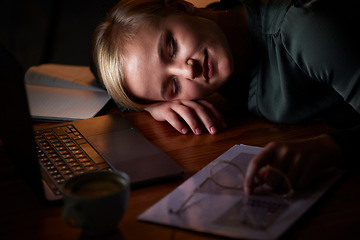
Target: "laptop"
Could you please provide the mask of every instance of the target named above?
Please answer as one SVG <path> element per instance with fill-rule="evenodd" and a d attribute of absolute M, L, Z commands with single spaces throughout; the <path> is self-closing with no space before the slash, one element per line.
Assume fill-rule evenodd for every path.
<path fill-rule="evenodd" d="M 1 112 L 0 123 L 0 138 L 6 151 L 40 198 L 49 201 L 57 201 L 62 199 L 62 184 L 68 177 L 88 171 L 92 171 L 101 169 L 110 171 L 115 170 L 124 171 L 129 175 L 132 187 L 142 186 L 164 180 L 179 177 L 183 172 L 181 167 L 156 146 L 151 143 L 125 119 L 120 115 L 106 115 L 83 120 L 60 124 L 43 129 L 33 129 L 31 118 L 29 112 L 24 82 L 24 72 L 17 61 L 4 49 L 0 47 L 0 108 Z"/>

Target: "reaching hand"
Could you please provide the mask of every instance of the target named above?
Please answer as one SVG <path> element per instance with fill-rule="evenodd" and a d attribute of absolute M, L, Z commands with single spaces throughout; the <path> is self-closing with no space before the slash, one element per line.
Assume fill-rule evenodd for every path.
<path fill-rule="evenodd" d="M 163 102 L 149 106 L 145 110 L 149 112 L 155 120 L 160 121 L 166 121 L 181 133 L 186 134 L 189 126 L 190 128 L 194 134 L 198 135 L 202 133 L 202 124 L 206 128 L 208 132 L 212 134 L 216 134 L 219 130 L 226 127 L 225 122 L 221 114 L 212 104 L 205 100 L 199 100 L 195 101 L 187 100 L 172 100 L 174 101 Z M 184 122 L 188 125 L 188 127 L 184 124 Z"/>
<path fill-rule="evenodd" d="M 255 184 L 255 177 L 259 175 L 259 170 L 268 164 L 281 170 L 288 178 L 294 188 L 305 188 L 323 172 L 326 168 L 338 165 L 342 157 L 341 149 L 329 136 L 323 135 L 318 137 L 301 140 L 285 142 L 273 142 L 266 145 L 265 148 L 250 161 L 245 177 L 244 184 L 244 189 L 247 194 L 251 193 Z M 270 180 L 273 186 L 279 186 L 278 179 L 273 178 Z"/>

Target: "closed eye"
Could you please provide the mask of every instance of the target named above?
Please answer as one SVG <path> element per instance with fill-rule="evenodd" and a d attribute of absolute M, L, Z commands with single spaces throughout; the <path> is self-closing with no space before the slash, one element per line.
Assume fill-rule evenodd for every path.
<path fill-rule="evenodd" d="M 173 38 L 175 37 L 171 37 L 170 44 L 170 56 L 173 60 L 176 56 L 177 50 L 177 43 L 175 39 Z"/>
<path fill-rule="evenodd" d="M 175 78 L 173 78 L 172 83 L 172 96 L 175 97 L 178 95 L 179 91 L 179 87 L 178 80 Z"/>
<path fill-rule="evenodd" d="M 161 94 L 162 98 L 166 101 L 173 99 L 177 97 L 181 89 L 180 86 L 178 79 L 174 76 L 171 76 L 164 84 L 161 89 Z"/>

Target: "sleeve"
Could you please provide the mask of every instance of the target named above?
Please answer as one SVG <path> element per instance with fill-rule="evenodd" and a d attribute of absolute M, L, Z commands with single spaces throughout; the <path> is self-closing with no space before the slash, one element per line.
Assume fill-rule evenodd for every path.
<path fill-rule="evenodd" d="M 307 59 L 303 62 L 298 61 L 298 65 L 312 78 L 322 83 L 331 86 L 357 113 L 358 116 L 349 120 L 352 124 L 342 126 L 343 128 L 327 134 L 342 148 L 345 159 L 345 164 L 349 166 L 355 165 L 359 165 L 360 153 L 358 149 L 360 145 L 360 59 L 360 34 L 357 33 L 356 26 L 359 21 L 360 16 L 358 12 L 360 5 L 359 1 L 352 1 L 346 0 L 339 5 L 338 1 L 331 0 L 329 1 L 316 1 L 311 5 L 297 9 L 299 15 L 303 17 L 304 22 L 299 24 L 296 38 L 301 39 L 298 43 L 299 49 L 298 53 L 302 55 L 299 59 Z"/>
<path fill-rule="evenodd" d="M 333 0 L 328 1 L 316 1 L 311 5 L 298 9 L 295 14 L 301 21 L 296 27 L 297 30 L 292 32 L 298 36 L 291 36 L 297 39 L 297 55 L 294 59 L 303 71 L 312 78 L 324 84 L 329 85 L 349 104 L 360 114 L 360 35 L 356 31 L 360 16 L 357 9 L 360 7 L 360 2 L 346 0 L 341 4 Z"/>

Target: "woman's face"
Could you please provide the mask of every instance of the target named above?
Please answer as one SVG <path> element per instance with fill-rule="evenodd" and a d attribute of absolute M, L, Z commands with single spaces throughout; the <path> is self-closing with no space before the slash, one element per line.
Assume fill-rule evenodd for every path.
<path fill-rule="evenodd" d="M 145 24 L 140 30 L 133 41 L 127 47 L 127 52 L 125 53 L 126 63 L 124 70 L 126 87 L 135 98 L 145 101 L 167 101 L 175 99 L 192 100 L 205 97 L 214 92 L 229 78 L 233 70 L 233 62 L 232 57 L 228 43 L 223 33 L 215 23 L 204 18 L 183 14 L 171 15 L 155 27 L 149 24 Z"/>

